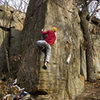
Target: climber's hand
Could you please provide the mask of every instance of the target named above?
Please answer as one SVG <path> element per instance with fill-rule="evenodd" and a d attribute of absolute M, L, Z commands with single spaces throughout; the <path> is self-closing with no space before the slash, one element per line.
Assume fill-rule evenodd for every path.
<path fill-rule="evenodd" d="M 43 29 L 40 30 L 43 31 Z"/>

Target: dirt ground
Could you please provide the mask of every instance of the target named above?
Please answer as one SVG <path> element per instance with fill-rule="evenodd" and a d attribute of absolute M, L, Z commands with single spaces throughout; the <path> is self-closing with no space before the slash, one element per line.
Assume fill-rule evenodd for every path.
<path fill-rule="evenodd" d="M 85 82 L 85 88 L 83 92 L 80 96 L 75 99 L 76 100 L 100 100 L 100 80 L 97 80 L 97 81 L 93 83 L 87 82 Z M 16 97 L 18 97 L 21 92 L 22 91 L 17 90 L 19 89 L 14 86 L 16 85 L 12 85 L 14 81 L 10 78 L 9 79 L 5 81 L 6 80 L 1 81 L 3 80 L 0 80 L 0 100 L 6 100 L 4 99 L 3 98 L 9 94 L 11 94 Z M 13 99 L 6 99 L 8 100 L 16 100 L 12 98 Z M 29 99 L 32 100 L 34 99 Z M 25 100 L 24 98 L 23 100 Z"/>
<path fill-rule="evenodd" d="M 97 81 L 93 83 L 85 82 L 85 89 L 82 94 L 78 97 L 77 96 L 76 100 L 100 100 L 100 80 L 97 80 Z"/>

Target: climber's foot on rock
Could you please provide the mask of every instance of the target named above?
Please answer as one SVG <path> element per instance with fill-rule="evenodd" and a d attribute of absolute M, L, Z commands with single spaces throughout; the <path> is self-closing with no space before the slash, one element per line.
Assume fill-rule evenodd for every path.
<path fill-rule="evenodd" d="M 43 68 L 44 69 L 46 70 L 47 69 L 47 65 L 44 65 Z"/>

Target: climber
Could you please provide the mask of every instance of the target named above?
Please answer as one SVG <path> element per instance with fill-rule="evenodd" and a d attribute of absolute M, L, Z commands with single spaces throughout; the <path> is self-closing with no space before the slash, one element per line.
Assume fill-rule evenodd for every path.
<path fill-rule="evenodd" d="M 51 51 L 51 47 L 54 43 L 56 39 L 56 37 L 55 33 L 57 30 L 57 28 L 55 27 L 53 27 L 52 30 L 47 30 L 49 31 L 44 32 L 42 28 L 41 32 L 43 35 L 47 34 L 47 35 L 45 39 L 46 40 L 39 40 L 37 41 L 37 45 L 40 47 L 42 47 L 46 49 L 46 55 L 44 64 L 43 68 L 46 69 L 47 69 L 48 64 L 50 59 Z"/>

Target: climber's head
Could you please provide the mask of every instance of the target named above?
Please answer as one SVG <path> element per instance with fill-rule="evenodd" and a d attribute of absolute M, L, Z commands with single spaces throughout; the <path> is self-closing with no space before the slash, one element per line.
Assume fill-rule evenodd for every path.
<path fill-rule="evenodd" d="M 52 30 L 53 32 L 57 32 L 57 28 L 55 27 L 53 27 Z"/>

